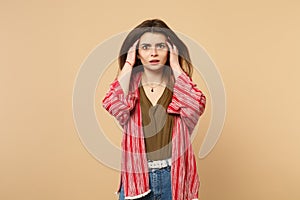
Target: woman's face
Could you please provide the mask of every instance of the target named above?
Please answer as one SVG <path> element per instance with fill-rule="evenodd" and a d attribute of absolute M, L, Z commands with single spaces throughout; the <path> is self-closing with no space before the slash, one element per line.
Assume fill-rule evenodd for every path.
<path fill-rule="evenodd" d="M 167 60 L 168 56 L 168 47 L 166 42 L 167 40 L 166 36 L 160 33 L 156 33 L 146 32 L 140 38 L 138 49 L 138 53 L 137 57 L 141 60 L 141 62 L 145 68 L 152 71 L 161 70 L 165 64 Z"/>

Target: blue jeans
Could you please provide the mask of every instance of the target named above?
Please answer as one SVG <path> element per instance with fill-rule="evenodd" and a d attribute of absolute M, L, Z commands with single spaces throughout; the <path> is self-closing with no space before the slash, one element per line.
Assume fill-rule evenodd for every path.
<path fill-rule="evenodd" d="M 141 200 L 172 200 L 171 178 L 171 167 L 169 166 L 161 169 L 153 169 L 153 170 L 149 172 L 150 186 L 151 192 L 145 196 L 138 199 Z M 123 186 L 122 185 L 119 196 L 119 200 L 123 200 L 125 199 L 124 194 Z"/>

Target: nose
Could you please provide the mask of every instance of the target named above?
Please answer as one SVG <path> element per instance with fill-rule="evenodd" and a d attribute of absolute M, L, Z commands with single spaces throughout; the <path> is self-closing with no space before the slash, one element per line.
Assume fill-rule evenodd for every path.
<path fill-rule="evenodd" d="M 155 48 L 151 48 L 151 56 L 153 57 L 157 56 L 157 49 Z"/>

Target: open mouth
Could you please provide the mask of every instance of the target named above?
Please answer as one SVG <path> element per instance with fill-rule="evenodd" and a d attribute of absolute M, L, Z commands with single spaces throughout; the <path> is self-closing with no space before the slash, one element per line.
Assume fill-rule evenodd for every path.
<path fill-rule="evenodd" d="M 159 64 L 159 60 L 151 60 L 150 63 L 153 64 Z"/>

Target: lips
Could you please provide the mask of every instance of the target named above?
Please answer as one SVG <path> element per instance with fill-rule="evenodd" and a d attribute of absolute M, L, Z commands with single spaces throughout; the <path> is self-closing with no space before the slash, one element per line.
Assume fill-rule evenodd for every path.
<path fill-rule="evenodd" d="M 152 64 L 156 64 L 159 63 L 160 60 L 154 59 L 152 60 L 150 60 L 151 65 Z"/>

